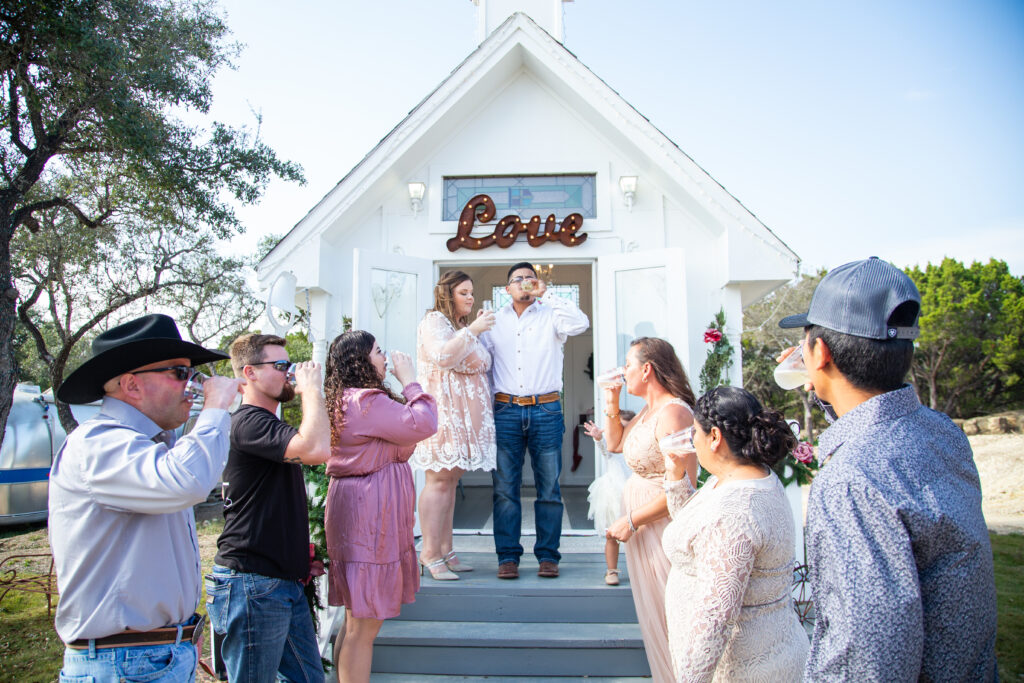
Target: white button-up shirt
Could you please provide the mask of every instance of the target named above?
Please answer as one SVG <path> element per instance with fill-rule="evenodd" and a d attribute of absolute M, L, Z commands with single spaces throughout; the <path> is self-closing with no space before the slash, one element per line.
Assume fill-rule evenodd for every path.
<path fill-rule="evenodd" d="M 49 485 L 49 534 L 61 596 L 56 615 L 56 630 L 63 641 L 106 637 L 129 628 L 144 631 L 184 622 L 194 613 L 200 597 L 200 559 L 192 506 L 204 500 L 219 478 L 227 459 L 230 421 L 227 410 L 201 410 L 193 430 L 172 447 L 152 441 L 161 428 L 134 407 L 110 396 L 105 398 L 99 415 L 81 424 L 68 437 L 52 466 Z"/>
<path fill-rule="evenodd" d="M 493 391 L 518 396 L 543 394 L 562 390 L 563 348 L 568 337 L 577 335 L 589 329 L 589 318 L 570 301 L 549 291 L 518 316 L 510 302 L 497 311 L 494 327 L 479 338 L 493 357 L 491 377 Z"/>

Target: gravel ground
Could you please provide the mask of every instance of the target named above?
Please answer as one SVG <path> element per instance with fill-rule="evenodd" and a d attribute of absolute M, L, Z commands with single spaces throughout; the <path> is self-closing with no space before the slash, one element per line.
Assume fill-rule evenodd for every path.
<path fill-rule="evenodd" d="M 990 530 L 1000 533 L 1024 533 L 1024 434 L 1007 434 L 1003 435 L 977 435 L 968 437 L 972 446 L 982 485 L 984 514 Z"/>

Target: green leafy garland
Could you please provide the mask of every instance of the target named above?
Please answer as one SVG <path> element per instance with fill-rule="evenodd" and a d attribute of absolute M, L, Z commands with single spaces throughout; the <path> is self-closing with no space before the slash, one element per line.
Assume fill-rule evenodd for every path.
<path fill-rule="evenodd" d="M 729 385 L 728 371 L 733 364 L 734 349 L 725 333 L 725 325 L 726 321 L 724 309 L 720 309 L 704 334 L 704 341 L 711 345 L 707 353 L 707 357 L 699 377 L 702 394 L 720 385 Z"/>

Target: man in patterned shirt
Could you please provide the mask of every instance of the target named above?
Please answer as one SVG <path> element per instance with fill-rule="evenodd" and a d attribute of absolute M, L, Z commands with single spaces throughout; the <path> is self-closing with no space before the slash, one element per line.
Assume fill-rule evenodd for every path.
<path fill-rule="evenodd" d="M 783 318 L 780 327 L 806 329 L 802 349 L 811 385 L 833 423 L 819 438 L 819 455 L 823 465 L 812 485 L 807 513 L 806 544 L 817 617 L 805 677 L 808 681 L 991 681 L 997 678 L 995 658 L 996 604 L 991 547 L 982 511 L 980 482 L 968 440 L 946 415 L 921 406 L 913 387 L 903 382 L 911 363 L 920 305 L 919 291 L 907 275 L 884 261 L 873 258 L 836 267 L 818 285 L 807 313 Z"/>

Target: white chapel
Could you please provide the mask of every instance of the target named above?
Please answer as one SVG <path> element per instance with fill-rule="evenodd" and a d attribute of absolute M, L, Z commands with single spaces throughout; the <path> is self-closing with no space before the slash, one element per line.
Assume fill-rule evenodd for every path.
<path fill-rule="evenodd" d="M 796 275 L 800 258 L 683 151 L 563 45 L 563 0 L 476 0 L 480 44 L 311 209 L 258 265 L 258 278 L 275 307 L 306 309 L 314 344 L 314 359 L 323 362 L 328 345 L 349 317 L 354 328 L 370 330 L 384 350 L 399 349 L 415 357 L 416 325 L 433 302 L 432 289 L 441 271 L 458 268 L 473 276 L 478 304 L 487 298 L 501 306 L 508 265 L 525 260 L 537 265 L 561 296 L 572 297 L 592 321 L 590 331 L 567 342 L 564 361 L 564 408 L 567 424 L 562 485 L 587 485 L 601 470 L 588 439 L 573 439 L 575 424 L 602 400 L 592 375 L 623 363 L 630 339 L 654 335 L 671 341 L 694 384 L 707 353 L 702 334 L 720 308 L 726 313 L 726 330 L 738 354 L 743 309 Z M 735 363 L 731 380 L 741 384 L 741 363 Z"/>

